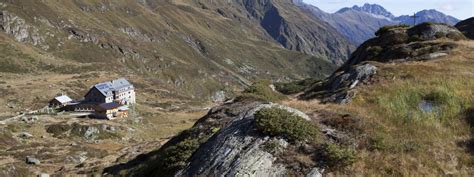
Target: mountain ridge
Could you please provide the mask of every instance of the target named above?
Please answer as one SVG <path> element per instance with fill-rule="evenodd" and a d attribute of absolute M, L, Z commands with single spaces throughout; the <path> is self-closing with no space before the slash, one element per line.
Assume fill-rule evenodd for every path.
<path fill-rule="evenodd" d="M 413 25 L 413 20 L 412 16 L 404 15 L 397 17 L 380 5 L 366 3 L 361 6 L 355 5 L 352 7 L 348 7 L 342 8 L 336 12 L 330 13 L 325 12 L 314 5 L 308 4 L 301 1 L 294 1 L 294 3 L 303 9 L 311 13 L 315 16 L 325 21 L 334 27 L 338 32 L 342 34 L 355 45 L 359 45 L 371 38 L 375 37 L 375 32 L 381 27 L 389 25 L 397 25 L 402 24 Z M 418 17 L 417 24 L 426 22 L 445 23 L 452 25 L 456 24 L 459 20 L 435 10 L 423 10 L 416 13 Z"/>

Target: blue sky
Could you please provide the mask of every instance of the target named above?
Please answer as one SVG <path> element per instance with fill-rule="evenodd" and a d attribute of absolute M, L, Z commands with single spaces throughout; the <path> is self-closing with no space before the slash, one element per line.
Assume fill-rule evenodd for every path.
<path fill-rule="evenodd" d="M 314 5 L 327 12 L 334 12 L 344 7 L 352 7 L 353 5 L 357 5 L 361 6 L 365 3 L 375 3 L 381 5 L 394 14 L 395 16 L 412 14 L 415 12 L 425 9 L 435 9 L 449 15 L 453 16 L 462 20 L 474 16 L 474 0 L 304 0 L 304 2 Z"/>

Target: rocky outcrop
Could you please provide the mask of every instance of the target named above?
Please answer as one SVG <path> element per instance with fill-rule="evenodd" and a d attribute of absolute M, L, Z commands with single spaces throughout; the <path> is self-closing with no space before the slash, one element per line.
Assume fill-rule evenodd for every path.
<path fill-rule="evenodd" d="M 6 33 L 14 37 L 14 39 L 20 42 L 26 42 L 36 46 L 38 46 L 45 50 L 49 49 L 49 46 L 45 44 L 45 38 L 40 34 L 39 29 L 34 26 L 27 24 L 27 22 L 22 18 L 14 14 L 4 10 L 5 11 L 0 11 L 0 29 Z"/>
<path fill-rule="evenodd" d="M 369 62 L 380 62 L 385 63 L 430 60 L 442 57 L 448 55 L 451 50 L 457 47 L 454 41 L 460 40 L 465 38 L 462 33 L 455 28 L 447 25 L 441 24 L 424 23 L 410 28 L 407 26 L 391 26 L 382 28 L 376 33 L 377 37 L 369 40 L 363 44 L 352 54 L 351 58 L 330 77 L 325 81 L 317 83 L 307 90 L 299 97 L 302 99 L 311 99 L 318 98 L 324 103 L 334 103 L 343 104 L 350 103 L 352 99 L 356 94 L 356 86 L 362 83 L 369 83 L 371 78 L 376 74 L 377 68 Z"/>
<path fill-rule="evenodd" d="M 411 28 L 404 26 L 393 26 L 381 28 L 377 33 L 377 37 L 374 38 L 367 41 L 358 48 L 351 56 L 351 58 L 338 70 L 345 70 L 353 66 L 365 61 L 392 62 L 423 60 L 432 59 L 434 55 L 432 53 L 447 53 L 458 46 L 453 42 L 449 42 L 460 40 L 465 38 L 463 34 L 455 28 L 447 25 L 441 24 L 424 23 Z M 437 39 L 448 39 L 443 41 Z"/>
<path fill-rule="evenodd" d="M 340 119 L 348 119 L 344 122 L 357 120 L 336 113 L 318 112 L 308 115 L 296 109 L 277 104 L 260 102 L 252 98 L 242 98 L 237 101 L 212 108 L 207 115 L 197 121 L 193 127 L 183 132 L 170 140 L 158 150 L 141 156 L 127 163 L 114 166 L 105 169 L 104 174 L 115 175 L 119 174 L 129 176 L 287 176 L 287 174 L 293 174 L 297 176 L 320 176 L 328 169 L 327 160 L 321 151 L 322 144 L 335 143 L 347 147 L 356 147 L 358 142 L 355 137 L 362 137 L 360 133 L 350 133 L 335 126 Z M 257 125 L 255 116 L 256 112 L 266 108 L 274 108 L 291 113 L 298 119 L 302 119 L 318 131 L 317 142 L 310 140 L 295 141 L 284 136 L 271 136 L 262 132 Z M 307 156 L 303 161 L 301 156 Z M 357 125 L 356 121 L 350 125 Z"/>
<path fill-rule="evenodd" d="M 275 161 L 276 157 L 272 154 L 264 150 L 263 146 L 267 141 L 275 140 L 284 147 L 290 143 L 283 139 L 276 139 L 263 136 L 256 129 L 254 115 L 258 110 L 265 108 L 280 108 L 297 114 L 310 121 L 307 115 L 297 110 L 288 107 L 275 104 L 262 104 L 255 107 L 238 113 L 229 124 L 229 125 L 223 128 L 205 143 L 195 152 L 188 165 L 182 170 L 177 173 L 176 176 L 285 176 L 286 172 L 285 164 L 281 164 Z"/>
<path fill-rule="evenodd" d="M 154 39 L 147 34 L 142 33 L 140 30 L 133 27 L 123 27 L 118 29 L 123 33 L 126 34 L 131 37 L 141 41 L 153 42 L 156 39 Z"/>
<path fill-rule="evenodd" d="M 458 23 L 455 27 L 463 33 L 467 38 L 474 39 L 474 17 L 467 19 Z"/>
<path fill-rule="evenodd" d="M 320 98 L 322 103 L 329 103 L 346 104 L 351 102 L 356 93 L 353 89 L 360 84 L 365 84 L 369 82 L 372 76 L 374 76 L 377 72 L 377 67 L 371 64 L 362 64 L 351 67 L 349 70 L 336 73 L 328 79 L 329 80 L 321 85 L 317 85 L 310 89 L 311 91 L 306 93 L 301 96 L 301 98 L 307 99 L 316 98 L 314 97 Z M 321 91 L 315 91 L 319 89 Z"/>

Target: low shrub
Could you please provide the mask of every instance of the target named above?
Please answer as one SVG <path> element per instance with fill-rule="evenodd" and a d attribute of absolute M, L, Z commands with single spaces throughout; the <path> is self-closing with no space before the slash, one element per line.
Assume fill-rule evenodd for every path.
<path fill-rule="evenodd" d="M 198 148 L 200 144 L 198 140 L 199 139 L 193 139 L 189 138 L 182 141 L 175 145 L 169 147 L 164 150 L 164 154 L 163 163 L 163 167 L 165 171 L 175 171 L 179 169 L 180 169 L 186 165 L 186 161 L 191 157 L 194 152 Z"/>
<path fill-rule="evenodd" d="M 72 127 L 70 125 L 66 124 L 56 124 L 52 125 L 49 125 L 46 130 L 48 133 L 53 134 L 54 137 L 58 137 L 64 133 L 72 129 Z"/>
<path fill-rule="evenodd" d="M 255 83 L 251 86 L 246 89 L 243 93 L 247 96 L 251 96 L 268 101 L 275 102 L 280 101 L 286 98 L 287 97 L 282 94 L 274 91 L 270 88 L 271 82 L 269 81 L 263 80 Z"/>
<path fill-rule="evenodd" d="M 276 90 L 284 94 L 290 95 L 288 94 L 294 94 L 302 92 L 306 89 L 310 87 L 314 84 L 320 81 L 321 80 L 310 78 L 308 79 L 306 79 L 298 81 L 286 83 L 275 83 Z"/>
<path fill-rule="evenodd" d="M 351 165 L 356 161 L 356 153 L 354 150 L 334 144 L 328 144 L 330 143 L 326 144 L 322 144 L 318 152 L 320 152 L 319 153 L 316 158 L 320 159 L 322 161 L 322 165 L 327 168 L 331 171 L 339 170 Z"/>
<path fill-rule="evenodd" d="M 263 133 L 272 136 L 278 136 L 283 137 L 291 141 L 295 141 L 314 140 L 318 134 L 318 130 L 316 126 L 296 115 L 295 114 L 282 109 L 276 108 L 265 108 L 260 110 L 255 113 L 255 117 L 257 129 Z"/>

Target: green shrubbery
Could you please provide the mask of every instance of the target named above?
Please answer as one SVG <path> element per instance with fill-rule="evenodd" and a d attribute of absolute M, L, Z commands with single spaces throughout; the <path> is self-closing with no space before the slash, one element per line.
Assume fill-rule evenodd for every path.
<path fill-rule="evenodd" d="M 280 101 L 286 98 L 287 97 L 282 94 L 274 91 L 270 88 L 271 82 L 269 81 L 263 80 L 255 83 L 251 86 L 246 89 L 241 95 L 236 99 L 242 99 L 246 97 L 252 97 L 263 100 L 268 101 L 275 102 Z"/>
<path fill-rule="evenodd" d="M 314 84 L 320 81 L 321 80 L 310 78 L 308 79 L 306 79 L 298 81 L 286 83 L 276 83 L 275 86 L 278 91 L 284 94 L 295 94 L 301 92 L 310 87 Z"/>
<path fill-rule="evenodd" d="M 318 130 L 315 125 L 311 124 L 311 122 L 307 121 L 293 113 L 287 111 L 282 109 L 274 108 L 265 108 L 255 113 L 255 117 L 257 129 L 263 133 L 273 136 L 280 136 L 286 138 L 291 141 L 295 141 L 314 140 L 318 134 Z"/>
<path fill-rule="evenodd" d="M 180 169 L 186 165 L 186 161 L 191 157 L 195 150 L 199 147 L 200 143 L 199 143 L 198 139 L 195 139 L 189 138 L 182 141 L 175 145 L 169 147 L 164 150 L 164 158 L 162 159 L 165 171 L 175 171 L 179 169 Z"/>
<path fill-rule="evenodd" d="M 53 134 L 53 137 L 58 137 L 62 135 L 64 133 L 72 129 L 72 127 L 70 125 L 66 124 L 52 124 L 54 125 L 49 125 L 46 130 L 49 133 Z"/>
<path fill-rule="evenodd" d="M 320 147 L 319 152 L 317 158 L 322 160 L 325 163 L 323 163 L 327 169 L 331 170 L 335 170 L 344 168 L 353 164 L 356 160 L 356 153 L 354 150 L 334 144 L 331 144 L 327 143 L 329 144 L 324 144 Z"/>

